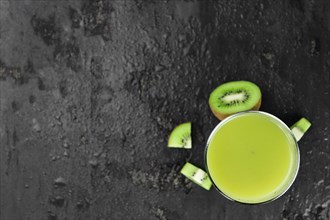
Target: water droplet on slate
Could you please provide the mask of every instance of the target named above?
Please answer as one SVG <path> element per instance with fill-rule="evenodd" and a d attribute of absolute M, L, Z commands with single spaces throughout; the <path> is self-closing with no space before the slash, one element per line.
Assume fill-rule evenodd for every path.
<path fill-rule="evenodd" d="M 51 211 L 48 211 L 48 220 L 57 220 L 57 215 Z"/>
<path fill-rule="evenodd" d="M 98 165 L 98 161 L 95 159 L 91 160 L 90 159 L 89 164 L 94 168 L 96 168 Z"/>
<path fill-rule="evenodd" d="M 58 178 L 54 180 L 54 185 L 57 186 L 66 186 L 66 180 L 62 177 L 58 177 Z"/>
<path fill-rule="evenodd" d="M 34 117 L 32 120 L 32 127 L 34 131 L 39 132 L 41 131 L 41 128 L 39 123 Z"/>
<path fill-rule="evenodd" d="M 58 207 L 62 207 L 64 203 L 65 199 L 64 198 L 60 196 L 55 196 L 57 197 L 53 197 L 49 199 L 49 202 L 53 205 Z"/>
<path fill-rule="evenodd" d="M 160 65 L 156 65 L 155 68 L 156 73 L 157 72 L 162 72 L 160 71 L 164 70 L 164 66 Z"/>

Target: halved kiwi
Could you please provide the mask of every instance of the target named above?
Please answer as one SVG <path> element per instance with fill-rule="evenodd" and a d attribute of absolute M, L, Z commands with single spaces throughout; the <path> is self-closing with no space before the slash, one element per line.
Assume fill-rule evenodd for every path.
<path fill-rule="evenodd" d="M 192 147 L 191 128 L 191 122 L 187 122 L 179 125 L 175 127 L 173 131 L 171 133 L 168 142 L 168 147 L 173 148 L 178 148 L 191 149 Z"/>
<path fill-rule="evenodd" d="M 183 167 L 180 172 L 182 174 L 195 183 L 207 190 L 211 189 L 212 183 L 207 173 L 201 169 L 192 164 L 188 162 L 183 166 Z"/>
<path fill-rule="evenodd" d="M 259 87 L 255 84 L 251 82 L 247 81 L 234 81 L 228 82 L 223 84 L 219 86 L 210 94 L 209 101 L 209 105 L 211 109 L 214 114 L 218 119 L 222 120 L 227 117 L 238 112 L 250 110 L 259 110 L 261 103 L 261 92 Z"/>

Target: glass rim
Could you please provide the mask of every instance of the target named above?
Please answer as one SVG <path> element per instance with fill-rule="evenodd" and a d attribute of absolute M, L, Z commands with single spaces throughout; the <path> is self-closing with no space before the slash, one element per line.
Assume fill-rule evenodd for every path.
<path fill-rule="evenodd" d="M 283 195 L 290 189 L 294 182 L 297 176 L 300 166 L 300 153 L 297 140 L 296 139 L 290 128 L 281 120 L 275 116 L 269 113 L 261 111 L 249 110 L 250 111 L 245 111 L 233 114 L 234 115 L 229 116 L 223 120 L 219 122 L 215 128 L 212 131 L 208 138 L 204 152 L 204 161 L 206 170 L 211 181 L 213 186 L 215 187 L 218 192 L 226 198 L 234 202 L 247 205 L 253 205 L 264 204 L 269 203 L 279 198 Z M 225 123 L 234 118 L 240 115 L 248 114 L 251 113 L 255 113 L 265 115 L 274 119 L 284 127 L 287 132 L 291 135 L 294 141 L 297 153 L 297 166 L 295 172 L 291 181 L 288 185 L 283 192 L 268 200 L 254 203 L 242 202 L 234 199 L 227 195 L 219 189 L 213 180 L 209 171 L 207 163 L 207 153 L 209 145 L 212 139 L 215 134 Z"/>

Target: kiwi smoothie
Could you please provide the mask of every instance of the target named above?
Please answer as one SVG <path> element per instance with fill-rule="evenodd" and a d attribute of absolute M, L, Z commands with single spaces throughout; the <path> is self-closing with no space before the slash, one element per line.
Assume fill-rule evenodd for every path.
<path fill-rule="evenodd" d="M 294 137 L 285 130 L 283 126 L 270 116 L 254 112 L 250 112 L 229 118 L 219 129 L 215 130 L 208 144 L 206 155 L 207 168 L 213 182 L 219 191 L 234 200 L 245 203 L 261 203 L 275 198 L 284 193 L 295 177 L 299 164 L 299 153 L 296 147 Z"/>

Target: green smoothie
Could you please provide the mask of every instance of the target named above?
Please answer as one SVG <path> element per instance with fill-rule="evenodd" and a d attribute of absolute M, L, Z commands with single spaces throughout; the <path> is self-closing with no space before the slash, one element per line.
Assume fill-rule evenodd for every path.
<path fill-rule="evenodd" d="M 299 153 L 294 139 L 288 129 L 271 116 L 254 112 L 248 112 L 250 113 L 240 114 L 225 121 L 214 133 L 209 143 L 206 155 L 207 167 L 212 180 L 218 189 L 223 193 L 234 200 L 245 203 L 259 203 L 271 200 L 284 193 L 291 184 L 296 174 L 299 164 Z"/>

